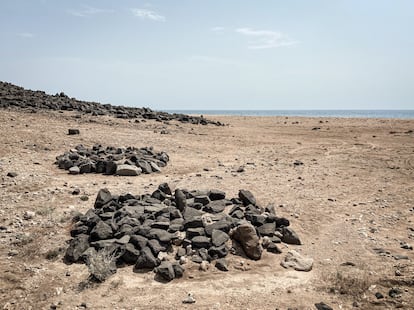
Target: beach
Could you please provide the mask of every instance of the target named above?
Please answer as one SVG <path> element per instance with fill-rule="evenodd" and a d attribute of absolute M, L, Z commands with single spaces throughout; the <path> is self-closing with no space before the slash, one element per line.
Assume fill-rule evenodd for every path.
<path fill-rule="evenodd" d="M 41 111 L 34 113 L 3 109 L 0 114 L 0 169 L 1 175 L 0 206 L 0 305 L 7 309 L 49 309 L 52 304 L 59 309 L 80 309 L 82 302 L 90 309 L 297 309 L 310 309 L 313 304 L 323 301 L 335 309 L 388 309 L 398 307 L 409 309 L 414 304 L 413 265 L 414 253 L 409 247 L 414 241 L 414 120 L 384 119 L 227 116 L 207 116 L 227 125 L 223 126 L 186 124 L 175 121 L 159 122 L 154 120 L 138 121 L 102 116 L 79 115 L 74 112 Z M 255 261 L 236 256 L 230 256 L 230 270 L 225 273 L 212 268 L 205 272 L 190 264 L 183 277 L 166 284 L 155 281 L 153 273 L 132 273 L 132 267 L 121 268 L 103 284 L 85 288 L 80 284 L 88 278 L 88 268 L 81 264 L 64 265 L 62 258 L 70 236 L 72 211 L 85 212 L 93 206 L 97 191 L 106 187 L 114 194 L 131 193 L 136 194 L 151 193 L 164 181 L 173 188 L 204 189 L 220 189 L 233 198 L 241 188 L 251 191 L 262 207 L 273 205 L 277 215 L 288 218 L 301 240 L 303 245 L 280 245 L 282 254 L 264 253 L 261 260 Z M 168 153 L 171 162 L 158 173 L 129 177 L 89 174 L 71 175 L 54 165 L 57 156 L 79 144 L 90 147 L 95 144 L 139 147 L 150 146 Z M 314 260 L 313 269 L 308 273 L 283 268 L 280 263 L 290 248 Z M 189 292 L 197 299 L 194 305 L 181 304 Z M 80 129 L 80 135 L 67 135 L 69 127 Z M 400 297 L 389 297 L 389 291 L 398 287 Z M 25 220 L 26 211 L 36 213 Z M 378 299 L 374 294 L 379 292 L 386 297 Z M 77 187 L 81 195 L 71 195 Z M 18 176 L 8 177 L 8 172 L 15 172 Z"/>

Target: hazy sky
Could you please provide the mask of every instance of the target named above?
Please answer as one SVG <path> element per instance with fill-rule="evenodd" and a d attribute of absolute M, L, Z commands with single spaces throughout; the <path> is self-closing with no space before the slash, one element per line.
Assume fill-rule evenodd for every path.
<path fill-rule="evenodd" d="M 414 0 L 279 0 L 217 0 L 113 1 L 0 0 L 0 80 L 7 81 L 29 88 L 44 90 L 49 93 L 64 92 L 76 98 L 120 105 L 147 106 L 156 109 L 414 109 Z"/>

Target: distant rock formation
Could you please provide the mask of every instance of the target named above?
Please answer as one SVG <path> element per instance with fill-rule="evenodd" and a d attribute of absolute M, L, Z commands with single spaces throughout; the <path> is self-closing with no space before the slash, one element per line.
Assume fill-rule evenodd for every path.
<path fill-rule="evenodd" d="M 152 119 L 162 121 L 176 120 L 185 123 L 206 125 L 210 124 L 220 126 L 224 125 L 217 121 L 213 121 L 206 119 L 202 116 L 188 116 L 190 115 L 154 111 L 148 108 L 136 108 L 132 107 L 116 106 L 109 104 L 103 104 L 95 102 L 90 102 L 78 100 L 74 98 L 69 98 L 64 92 L 54 95 L 47 94 L 43 91 L 38 91 L 28 90 L 10 83 L 0 81 L 0 108 L 15 108 L 28 109 L 34 112 L 41 110 L 68 111 L 75 111 L 96 116 L 101 115 L 110 115 L 117 118 L 130 119 Z"/>

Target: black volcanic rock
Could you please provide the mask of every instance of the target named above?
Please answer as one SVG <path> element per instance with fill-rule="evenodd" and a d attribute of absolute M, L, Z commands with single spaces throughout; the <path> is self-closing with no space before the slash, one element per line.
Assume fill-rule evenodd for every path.
<path fill-rule="evenodd" d="M 175 120 L 184 123 L 206 125 L 210 124 L 218 126 L 224 125 L 218 121 L 214 121 L 206 119 L 202 116 L 192 116 L 181 114 L 154 111 L 148 108 L 140 108 L 120 106 L 116 106 L 109 104 L 103 104 L 95 102 L 82 101 L 74 98 L 70 98 L 62 92 L 55 95 L 51 95 L 47 94 L 43 91 L 35 91 L 26 89 L 10 83 L 0 81 L 0 108 L 12 108 L 25 109 L 34 112 L 41 110 L 68 111 L 74 111 L 95 116 L 106 115 L 110 115 L 117 118 L 128 119 L 152 119 L 158 121 L 168 121 Z"/>

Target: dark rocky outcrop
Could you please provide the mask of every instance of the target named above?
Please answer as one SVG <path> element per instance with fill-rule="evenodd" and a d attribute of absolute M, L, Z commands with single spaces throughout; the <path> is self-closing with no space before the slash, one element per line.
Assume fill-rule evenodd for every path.
<path fill-rule="evenodd" d="M 25 109 L 35 113 L 40 110 L 69 111 L 73 111 L 94 116 L 109 115 L 117 118 L 126 119 L 150 119 L 158 121 L 168 121 L 175 120 L 184 123 L 206 125 L 210 124 L 218 126 L 223 126 L 220 122 L 207 119 L 202 116 L 193 116 L 182 114 L 154 111 L 148 108 L 140 108 L 120 106 L 83 101 L 71 98 L 62 92 L 55 95 L 51 95 L 47 94 L 43 91 L 36 91 L 30 90 L 5 82 L 0 82 L 0 108 L 12 108 Z"/>

